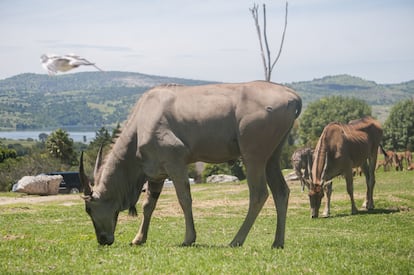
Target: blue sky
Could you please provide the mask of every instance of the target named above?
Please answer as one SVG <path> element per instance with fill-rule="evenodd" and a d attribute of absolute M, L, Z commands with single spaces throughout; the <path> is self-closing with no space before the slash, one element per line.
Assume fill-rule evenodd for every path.
<path fill-rule="evenodd" d="M 117 1 L 95 0 L 53 0 L 0 0 L 0 80 L 21 73 L 46 73 L 40 66 L 40 55 L 44 53 L 64 54 L 75 53 L 95 62 L 104 70 L 128 71 L 168 76 L 228 82 L 238 82 L 264 78 L 256 31 L 249 9 L 255 1 L 237 0 L 150 0 L 127 0 Z M 281 83 L 308 80 L 334 74 L 350 74 L 381 83 L 396 83 L 414 79 L 414 0 L 290 0 L 289 6 L 288 26 L 282 56 L 273 73 L 272 80 Z M 257 2 L 267 4 L 268 35 L 273 53 L 277 53 L 283 28 L 285 1 L 274 1 Z M 90 71 L 94 69 L 86 67 L 71 72 Z"/>

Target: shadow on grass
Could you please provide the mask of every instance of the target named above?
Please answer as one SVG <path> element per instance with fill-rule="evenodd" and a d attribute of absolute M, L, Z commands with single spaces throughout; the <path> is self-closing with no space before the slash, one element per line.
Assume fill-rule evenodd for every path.
<path fill-rule="evenodd" d="M 229 245 L 223 244 L 210 244 L 196 243 L 189 246 L 178 245 L 180 246 L 178 247 L 187 248 L 200 248 L 204 249 L 219 248 L 221 249 L 226 248 L 233 248 Z"/>
<path fill-rule="evenodd" d="M 328 217 L 331 218 L 338 218 L 351 216 L 356 215 L 366 215 L 385 214 L 389 214 L 396 213 L 404 211 L 409 211 L 409 208 L 395 207 L 391 208 L 381 208 L 369 210 L 357 210 L 359 211 L 355 214 L 347 214 L 343 213 Z"/>
<path fill-rule="evenodd" d="M 358 215 L 376 214 L 389 214 L 396 213 L 401 211 L 400 208 L 377 208 L 379 209 L 365 210 L 359 210 L 357 214 Z"/>

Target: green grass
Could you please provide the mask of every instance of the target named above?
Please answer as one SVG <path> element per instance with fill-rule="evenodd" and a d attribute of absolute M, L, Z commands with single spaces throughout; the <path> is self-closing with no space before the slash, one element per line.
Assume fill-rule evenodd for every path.
<path fill-rule="evenodd" d="M 281 250 L 271 249 L 275 227 L 275 213 L 272 199 L 270 197 L 242 248 L 231 248 L 227 246 L 234 236 L 242 222 L 247 209 L 248 190 L 246 184 L 204 184 L 192 186 L 196 227 L 198 235 L 197 244 L 191 247 L 180 247 L 184 234 L 184 220 L 173 188 L 166 188 L 161 196 L 152 221 L 147 243 L 140 247 L 130 247 L 129 243 L 136 234 L 141 216 L 132 218 L 121 212 L 116 234 L 116 242 L 111 246 L 102 247 L 97 244 L 91 221 L 84 211 L 81 199 L 75 195 L 64 195 L 59 201 L 0 205 L 0 274 L 36 273 L 40 272 L 58 274 L 178 274 L 414 274 L 414 174 L 407 172 L 377 173 L 377 183 L 374 197 L 377 209 L 369 213 L 363 210 L 357 215 L 350 215 L 350 203 L 343 178 L 335 180 L 330 219 L 311 219 L 306 193 L 301 193 L 298 182 L 290 183 L 291 192 L 288 215 L 285 248 Z M 355 195 L 358 207 L 362 204 L 366 184 L 357 176 L 355 184 Z M 27 198 L 16 194 L 21 199 Z"/>

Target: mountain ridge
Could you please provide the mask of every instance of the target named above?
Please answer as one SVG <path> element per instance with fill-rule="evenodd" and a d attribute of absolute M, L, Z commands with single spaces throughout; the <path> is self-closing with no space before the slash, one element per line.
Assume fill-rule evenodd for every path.
<path fill-rule="evenodd" d="M 88 127 L 95 129 L 104 126 L 113 126 L 124 121 L 133 105 L 142 93 L 154 86 L 167 83 L 174 83 L 186 85 L 199 85 L 219 82 L 152 75 L 134 72 L 107 71 L 109 72 L 83 72 L 59 75 L 53 77 L 43 74 L 24 73 L 0 80 L 0 129 L 35 129 L 55 127 Z M 359 77 L 342 74 L 318 78 L 308 81 L 293 82 L 284 84 L 296 90 L 303 100 L 305 108 L 311 102 L 326 96 L 338 95 L 357 98 L 363 100 L 373 108 L 373 114 L 384 121 L 391 106 L 401 100 L 414 97 L 414 80 L 393 84 L 379 84 Z"/>

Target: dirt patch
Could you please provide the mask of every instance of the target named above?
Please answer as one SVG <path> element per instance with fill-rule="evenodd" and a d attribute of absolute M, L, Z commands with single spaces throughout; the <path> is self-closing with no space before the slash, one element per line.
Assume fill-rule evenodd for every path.
<path fill-rule="evenodd" d="M 206 185 L 192 185 L 192 193 L 194 197 L 193 204 L 194 209 L 211 209 L 222 206 L 224 209 L 228 207 L 245 208 L 247 212 L 249 200 L 247 192 L 248 188 L 247 184 L 224 184 Z M 46 203 L 53 202 L 58 202 L 65 206 L 70 206 L 78 204 L 82 202 L 79 194 L 57 195 L 44 196 L 26 195 L 11 197 L 4 197 L 0 196 L 0 206 L 5 205 L 21 204 L 25 205 Z M 165 187 L 158 202 L 156 212 L 161 216 L 182 216 L 182 211 L 177 199 L 174 187 Z M 293 185 L 289 184 L 291 191 L 289 202 L 289 207 L 295 208 L 308 201 L 306 194 L 299 191 L 299 185 Z M 227 196 L 235 193 L 246 192 L 246 197 L 239 199 L 232 199 Z M 273 197 L 270 195 L 264 207 L 274 209 Z M 195 194 L 198 192 L 206 194 L 206 191 L 210 191 L 200 199 Z M 144 193 L 140 198 L 140 204 L 142 203 Z M 201 215 L 209 215 L 208 210 Z M 139 205 L 138 208 L 142 207 Z"/>
<path fill-rule="evenodd" d="M 0 205 L 21 204 L 36 204 L 50 202 L 63 202 L 64 205 L 72 205 L 80 201 L 81 199 L 78 194 L 73 194 L 75 195 L 61 195 L 39 196 L 32 196 L 26 195 L 19 197 L 0 197 Z"/>

